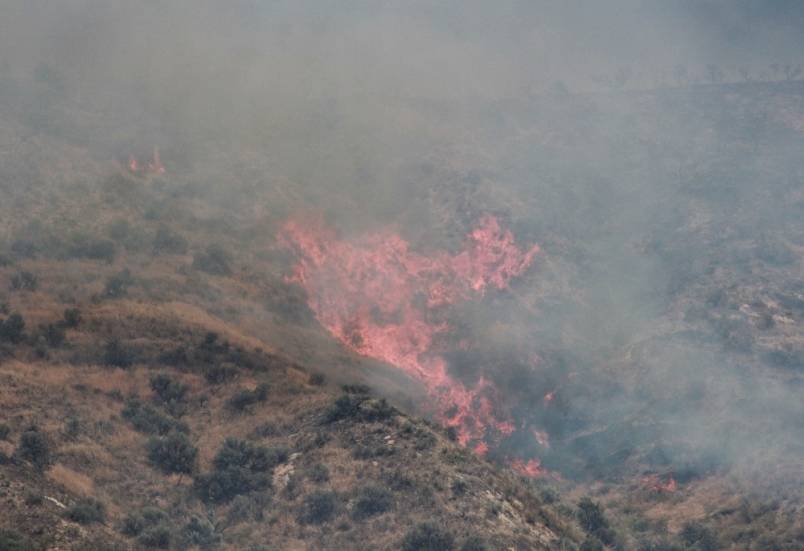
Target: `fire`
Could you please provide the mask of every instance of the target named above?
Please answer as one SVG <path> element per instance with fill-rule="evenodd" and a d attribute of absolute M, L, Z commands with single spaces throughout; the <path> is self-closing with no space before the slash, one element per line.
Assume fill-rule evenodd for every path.
<path fill-rule="evenodd" d="M 127 167 L 130 172 L 134 174 L 150 174 L 161 175 L 165 174 L 166 170 L 161 160 L 158 147 L 154 147 L 151 160 L 143 167 L 134 155 L 129 155 Z"/>
<path fill-rule="evenodd" d="M 652 474 L 642 478 L 642 485 L 647 489 L 659 493 L 673 493 L 678 489 L 678 485 L 674 478 L 670 475 L 664 479 L 658 475 Z"/>
<path fill-rule="evenodd" d="M 518 474 L 531 478 L 541 477 L 545 472 L 541 467 L 540 462 L 536 459 L 531 459 L 526 462 L 521 459 L 513 459 L 509 465 Z"/>
<path fill-rule="evenodd" d="M 456 429 L 459 442 L 485 455 L 489 444 L 516 431 L 515 425 L 500 407 L 499 393 L 492 382 L 482 377 L 471 388 L 449 375 L 446 361 L 433 350 L 435 337 L 450 330 L 442 315 L 444 307 L 482 295 L 489 289 L 505 289 L 512 279 L 523 274 L 532 264 L 539 251 L 538 245 L 522 251 L 516 244 L 512 232 L 501 227 L 496 218 L 486 215 L 466 238 L 464 249 L 456 255 L 440 252 L 427 257 L 412 250 L 408 242 L 398 235 L 386 230 L 349 242 L 340 239 L 320 222 L 308 224 L 293 220 L 284 225 L 280 238 L 283 244 L 295 252 L 296 263 L 290 280 L 304 286 L 308 295 L 308 303 L 321 325 L 348 348 L 360 354 L 392 364 L 422 382 L 427 391 L 434 411 L 443 424 Z"/>

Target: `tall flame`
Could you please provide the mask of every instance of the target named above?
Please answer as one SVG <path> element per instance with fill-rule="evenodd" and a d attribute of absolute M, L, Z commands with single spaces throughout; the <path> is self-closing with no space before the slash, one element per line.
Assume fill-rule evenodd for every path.
<path fill-rule="evenodd" d="M 439 317 L 439 309 L 481 295 L 489 288 L 505 289 L 513 277 L 521 275 L 530 267 L 539 251 L 538 245 L 523 251 L 517 247 L 511 231 L 502 228 L 496 218 L 485 215 L 466 239 L 464 249 L 454 256 L 443 252 L 428 256 L 412 251 L 408 242 L 394 232 L 382 231 L 351 242 L 342 240 L 320 222 L 308 224 L 293 220 L 286 223 L 280 236 L 281 243 L 295 252 L 296 260 L 291 280 L 303 286 L 308 293 L 308 304 L 322 326 L 347 347 L 360 354 L 392 364 L 422 382 L 441 422 L 456 429 L 459 442 L 483 454 L 489 449 L 487 444 L 514 432 L 515 426 L 508 415 L 501 410 L 497 390 L 491 381 L 482 377 L 470 388 L 449 374 L 446 361 L 433 350 L 435 336 L 449 331 L 449 325 Z"/>

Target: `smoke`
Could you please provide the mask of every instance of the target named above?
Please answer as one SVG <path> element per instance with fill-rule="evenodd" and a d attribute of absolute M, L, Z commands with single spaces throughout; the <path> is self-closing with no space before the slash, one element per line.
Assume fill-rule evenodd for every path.
<path fill-rule="evenodd" d="M 157 146 L 172 173 L 192 175 L 214 200 L 239 205 L 249 202 L 248 187 L 290 182 L 290 192 L 276 199 L 279 213 L 323 213 L 345 243 L 393 229 L 418 255 L 457 254 L 482 217 L 493 214 L 523 248 L 537 243 L 543 251 L 530 269 L 512 278 L 508 287 L 452 303 L 442 315 L 449 330 L 435 343 L 451 377 L 472 388 L 481 378 L 493 382 L 518 429 L 489 453 L 526 460 L 537 457 L 545 468 L 571 476 L 605 476 L 646 468 L 691 476 L 737 464 L 780 461 L 801 455 L 802 432 L 800 319 L 802 315 L 800 195 L 803 112 L 800 85 L 789 75 L 802 60 L 804 9 L 799 2 L 701 1 L 446 1 L 378 2 L 157 0 L 137 3 L 91 0 L 29 1 L 0 6 L 0 100 L 5 118 L 18 117 L 32 129 L 86 149 L 98 160 L 125 160 Z M 532 430 L 549 434 L 549 446 L 539 443 Z"/>

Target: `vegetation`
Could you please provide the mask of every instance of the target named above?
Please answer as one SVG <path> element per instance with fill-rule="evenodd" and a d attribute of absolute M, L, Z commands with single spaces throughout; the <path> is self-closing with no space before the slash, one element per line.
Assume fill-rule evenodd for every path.
<path fill-rule="evenodd" d="M 393 494 L 385 488 L 380 486 L 371 485 L 367 485 L 358 490 L 352 513 L 352 517 L 356 520 L 363 520 L 389 511 L 393 505 Z"/>
<path fill-rule="evenodd" d="M 201 499 L 210 503 L 221 503 L 230 501 L 237 496 L 267 489 L 270 485 L 270 472 L 273 467 L 287 460 L 287 450 L 257 446 L 243 440 L 228 438 L 214 459 L 212 472 L 197 476 L 195 480 L 195 489 Z"/>
<path fill-rule="evenodd" d="M 37 426 L 32 426 L 23 432 L 20 438 L 19 444 L 15 452 L 16 456 L 23 460 L 30 462 L 33 466 L 39 470 L 46 470 L 52 463 L 52 451 L 50 442 L 46 434 L 40 430 Z"/>
<path fill-rule="evenodd" d="M 155 436 L 150 438 L 147 444 L 148 459 L 152 465 L 166 474 L 191 474 L 195 469 L 198 452 L 197 448 L 191 444 L 187 436 L 182 433 L 174 432 L 164 436 Z"/>
<path fill-rule="evenodd" d="M 450 551 L 455 549 L 455 541 L 453 536 L 448 532 L 431 523 L 422 523 L 410 530 L 401 542 L 401 551 Z"/>
<path fill-rule="evenodd" d="M 106 513 L 105 507 L 103 503 L 93 498 L 84 498 L 77 502 L 65 512 L 65 517 L 74 522 L 81 524 L 103 523 L 105 521 Z"/>
<path fill-rule="evenodd" d="M 304 524 L 322 524 L 331 520 L 336 514 L 338 503 L 338 495 L 331 491 L 326 491 L 316 490 L 305 497 L 298 516 L 299 523 Z"/>

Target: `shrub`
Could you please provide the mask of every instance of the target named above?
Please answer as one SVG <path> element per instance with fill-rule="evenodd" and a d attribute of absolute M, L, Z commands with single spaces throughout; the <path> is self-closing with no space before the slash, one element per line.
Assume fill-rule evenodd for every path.
<path fill-rule="evenodd" d="M 320 373 L 314 373 L 309 376 L 308 381 L 310 385 L 317 386 L 322 386 L 326 383 L 326 378 L 324 374 Z"/>
<path fill-rule="evenodd" d="M 491 551 L 488 545 L 482 538 L 475 536 L 468 537 L 460 547 L 460 551 Z"/>
<path fill-rule="evenodd" d="M 336 512 L 337 498 L 336 493 L 329 491 L 316 491 L 305 497 L 298 517 L 298 521 L 303 524 L 321 524 L 326 522 L 333 518 Z"/>
<path fill-rule="evenodd" d="M 11 430 L 9 426 L 10 425 L 8 425 L 4 423 L 0 423 L 0 440 L 7 440 L 7 439 L 10 434 Z"/>
<path fill-rule="evenodd" d="M 187 253 L 188 245 L 186 239 L 181 235 L 177 233 L 165 226 L 160 226 L 157 231 L 153 243 L 153 253 L 157 255 L 160 254 L 173 254 L 180 255 Z"/>
<path fill-rule="evenodd" d="M 13 530 L 9 530 L 0 528 L 0 550 L 5 551 L 30 551 L 37 548 L 30 540 L 21 534 Z"/>
<path fill-rule="evenodd" d="M 320 463 L 317 463 L 310 467 L 310 468 L 307 472 L 307 477 L 312 481 L 316 483 L 324 483 L 329 481 L 330 475 L 329 471 L 326 466 Z"/>
<path fill-rule="evenodd" d="M 63 317 L 63 323 L 65 327 L 70 328 L 74 328 L 81 324 L 82 318 L 81 311 L 77 308 L 69 308 L 64 310 Z"/>
<path fill-rule="evenodd" d="M 377 486 L 367 486 L 360 489 L 357 494 L 357 498 L 352 513 L 352 517 L 356 520 L 362 520 L 384 513 L 391 509 L 393 504 L 393 496 L 387 489 Z"/>
<path fill-rule="evenodd" d="M 689 547 L 694 547 L 696 551 L 716 551 L 718 547 L 717 539 L 711 530 L 701 524 L 694 522 L 686 522 L 680 533 L 681 540 Z"/>
<path fill-rule="evenodd" d="M 101 523 L 105 521 L 105 506 L 99 500 L 92 498 L 85 498 L 80 500 L 66 511 L 65 516 L 72 521 L 85 525 L 95 523 Z"/>
<path fill-rule="evenodd" d="M 184 433 L 188 433 L 189 429 L 186 424 L 165 415 L 153 408 L 134 399 L 128 401 L 122 412 L 122 416 L 132 424 L 133 428 L 139 432 L 146 434 L 163 436 L 173 431 Z"/>
<path fill-rule="evenodd" d="M 171 529 L 169 525 L 165 523 L 163 523 L 144 530 L 137 539 L 140 544 L 148 548 L 163 549 L 167 549 L 170 547 L 171 539 Z"/>
<path fill-rule="evenodd" d="M 208 367 L 204 372 L 204 377 L 209 384 L 222 384 L 231 380 L 237 376 L 238 371 L 234 366 L 220 365 L 214 365 Z"/>
<path fill-rule="evenodd" d="M 220 536 L 215 532 L 215 528 L 210 521 L 193 516 L 187 524 L 182 528 L 182 538 L 188 546 L 196 545 L 204 547 L 216 544 L 220 541 Z"/>
<path fill-rule="evenodd" d="M 120 531 L 127 536 L 138 536 L 146 530 L 167 521 L 168 517 L 166 513 L 159 509 L 151 507 L 146 507 L 137 512 L 129 514 L 123 521 L 120 527 Z"/>
<path fill-rule="evenodd" d="M 167 474 L 188 474 L 193 472 L 198 452 L 197 448 L 192 445 L 186 435 L 175 432 L 166 436 L 160 437 L 151 437 L 147 444 L 148 458 L 152 465 Z"/>
<path fill-rule="evenodd" d="M 41 328 L 41 332 L 42 336 L 49 346 L 53 348 L 58 348 L 64 343 L 66 335 L 62 326 L 55 324 L 49 324 Z"/>
<path fill-rule="evenodd" d="M 592 536 L 587 536 L 585 540 L 581 544 L 579 551 L 605 551 L 604 547 L 600 540 Z"/>
<path fill-rule="evenodd" d="M 231 255 L 219 245 L 210 245 L 202 252 L 195 254 L 193 262 L 193 268 L 203 271 L 212 275 L 223 276 L 229 276 L 232 272 L 231 265 L 233 260 Z"/>
<path fill-rule="evenodd" d="M 155 395 L 155 401 L 162 404 L 168 411 L 175 415 L 179 415 L 183 414 L 186 408 L 185 399 L 190 389 L 189 385 L 180 382 L 165 374 L 160 374 L 150 377 L 150 386 Z"/>
<path fill-rule="evenodd" d="M 113 242 L 105 239 L 98 239 L 83 235 L 74 236 L 73 242 L 69 249 L 68 254 L 70 257 L 104 261 L 110 264 L 114 260 L 116 253 L 116 248 Z"/>
<path fill-rule="evenodd" d="M 129 367 L 134 363 L 135 357 L 133 353 L 124 347 L 118 339 L 112 339 L 106 343 L 103 356 L 103 364 L 114 367 L 125 368 Z"/>
<path fill-rule="evenodd" d="M 384 399 L 380 400 L 374 400 L 364 395 L 345 394 L 336 399 L 324 415 L 324 423 L 330 423 L 350 419 L 356 421 L 373 421 L 387 419 L 393 415 L 394 410 Z"/>
<path fill-rule="evenodd" d="M 35 291 L 38 287 L 39 284 L 38 279 L 35 275 L 27 271 L 20 271 L 12 276 L 11 281 L 11 289 L 15 291 Z"/>
<path fill-rule="evenodd" d="M 25 327 L 26 325 L 23 317 L 17 313 L 12 313 L 6 320 L 0 321 L 0 341 L 5 341 L 14 344 L 18 344 L 24 340 L 25 336 Z"/>
<path fill-rule="evenodd" d="M 602 507 L 597 503 L 592 501 L 589 497 L 584 497 L 579 501 L 577 515 L 578 520 L 584 530 L 591 535 L 595 536 L 605 544 L 610 544 L 613 540 L 613 535 L 609 527 L 608 521 L 604 516 Z"/>
<path fill-rule="evenodd" d="M 433 523 L 422 523 L 410 530 L 401 542 L 401 551 L 452 551 L 455 547 L 454 539 L 451 534 L 443 530 Z"/>
<path fill-rule="evenodd" d="M 43 470 L 50 466 L 52 461 L 51 454 L 51 447 L 47 436 L 37 426 L 33 426 L 22 433 L 19 444 L 15 452 L 16 456 L 31 463 L 39 470 Z"/>
<path fill-rule="evenodd" d="M 268 392 L 268 385 L 264 383 L 258 386 L 255 390 L 241 390 L 237 392 L 227 401 L 227 406 L 237 411 L 242 411 L 252 404 L 264 402 L 267 400 Z"/>
<path fill-rule="evenodd" d="M 133 277 L 128 267 L 115 275 L 108 278 L 105 284 L 103 295 L 104 297 L 114 299 L 124 297 L 128 293 L 128 289 L 134 282 Z"/>
<path fill-rule="evenodd" d="M 265 489 L 270 486 L 270 479 L 267 472 L 278 464 L 287 460 L 288 452 L 285 448 L 269 448 L 261 446 L 255 446 L 245 441 L 228 438 L 213 460 L 213 472 L 196 477 L 195 488 L 202 500 L 212 503 L 221 503 L 229 501 L 237 496 Z"/>

